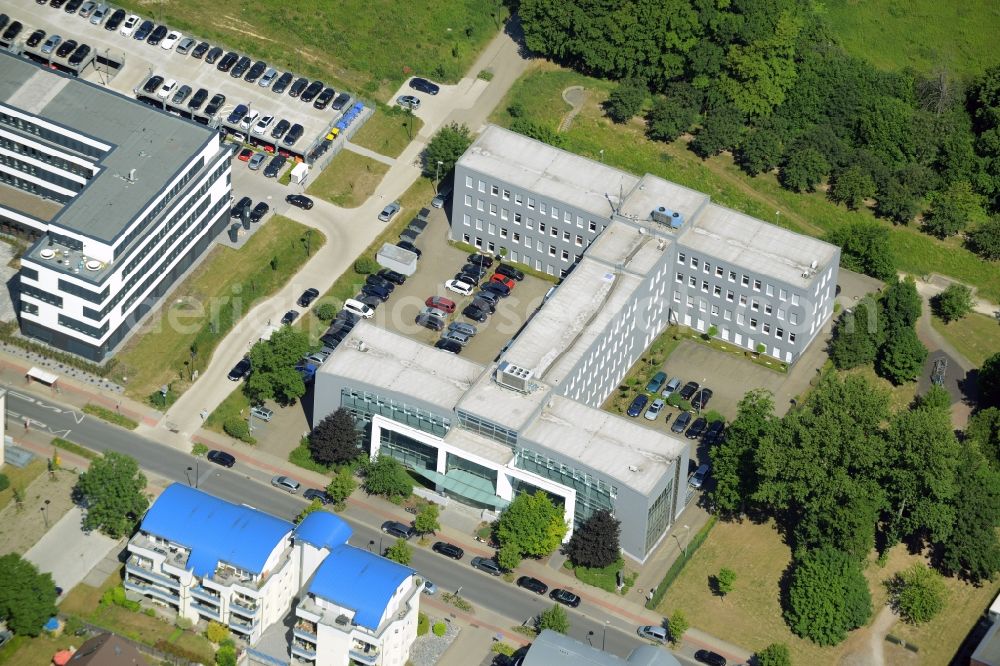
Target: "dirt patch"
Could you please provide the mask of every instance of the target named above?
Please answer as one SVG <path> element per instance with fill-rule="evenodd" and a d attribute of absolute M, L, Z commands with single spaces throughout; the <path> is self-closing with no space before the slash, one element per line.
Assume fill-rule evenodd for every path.
<path fill-rule="evenodd" d="M 53 525 L 72 508 L 71 491 L 77 480 L 77 475 L 71 471 L 60 470 L 52 474 L 44 473 L 37 477 L 26 489 L 24 502 L 20 508 L 13 501 L 0 512 L 0 522 L 3 526 L 4 539 L 0 543 L 0 555 L 11 553 L 23 554 L 33 546 L 45 533 L 49 526 Z"/>

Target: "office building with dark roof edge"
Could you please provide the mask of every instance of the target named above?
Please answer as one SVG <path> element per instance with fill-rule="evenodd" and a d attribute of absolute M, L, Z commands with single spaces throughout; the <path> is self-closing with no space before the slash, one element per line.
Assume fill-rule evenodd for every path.
<path fill-rule="evenodd" d="M 21 258 L 19 304 L 21 332 L 54 347 L 100 363 L 112 355 L 144 315 L 203 254 L 228 221 L 226 214 L 231 200 L 230 152 L 216 131 L 154 109 L 93 84 L 53 72 L 7 54 L 0 54 L 0 231 L 28 238 L 33 243 Z"/>

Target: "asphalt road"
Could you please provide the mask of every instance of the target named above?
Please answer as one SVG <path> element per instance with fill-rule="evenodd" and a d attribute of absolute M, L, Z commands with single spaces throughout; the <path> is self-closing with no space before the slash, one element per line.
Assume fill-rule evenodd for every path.
<path fill-rule="evenodd" d="M 7 424 L 9 429 L 23 427 L 24 419 L 28 418 L 30 429 L 69 439 L 99 452 L 115 451 L 135 458 L 143 470 L 167 481 L 194 484 L 209 493 L 232 502 L 245 504 L 288 520 L 293 520 L 306 504 L 304 500 L 271 487 L 267 475 L 239 462 L 231 469 L 221 467 L 110 424 L 72 408 L 22 389 L 8 387 Z M 439 595 L 461 589 L 461 596 L 472 604 L 509 618 L 512 627 L 551 607 L 554 602 L 472 568 L 467 554 L 459 563 L 414 544 L 413 567 L 424 577 L 436 583 Z M 595 647 L 603 645 L 607 651 L 623 656 L 642 643 L 635 634 L 636 626 L 601 609 L 588 609 L 585 601 L 578 609 L 567 609 L 571 622 L 570 636 L 585 642 L 590 640 Z M 349 520 L 354 532 L 350 540 L 353 545 L 378 551 L 392 541 L 376 527 Z"/>

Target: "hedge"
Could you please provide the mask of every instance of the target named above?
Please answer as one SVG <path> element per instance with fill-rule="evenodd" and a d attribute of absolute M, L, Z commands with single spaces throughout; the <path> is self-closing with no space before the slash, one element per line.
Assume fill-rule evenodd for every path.
<path fill-rule="evenodd" d="M 693 537 L 683 553 L 673 563 L 656 589 L 651 600 L 647 601 L 646 608 L 655 609 L 662 600 L 670 586 L 680 574 L 686 564 L 694 555 L 718 520 L 716 516 L 711 516 L 708 521 Z"/>

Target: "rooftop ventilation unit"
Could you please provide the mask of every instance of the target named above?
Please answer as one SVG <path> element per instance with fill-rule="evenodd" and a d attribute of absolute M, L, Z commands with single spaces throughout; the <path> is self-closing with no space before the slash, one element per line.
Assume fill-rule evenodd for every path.
<path fill-rule="evenodd" d="M 684 217 L 680 213 L 667 208 L 663 206 L 658 206 L 651 211 L 651 219 L 656 222 L 667 225 L 673 229 L 677 229 L 684 225 Z"/>
<path fill-rule="evenodd" d="M 531 391 L 530 382 L 533 375 L 533 371 L 528 369 L 522 368 L 506 361 L 502 361 L 497 367 L 496 376 L 496 382 L 501 386 L 515 390 L 522 393 L 527 393 Z"/>
<path fill-rule="evenodd" d="M 337 625 L 344 626 L 348 625 L 350 623 L 350 619 L 346 615 L 342 614 L 335 617 L 335 622 Z"/>

